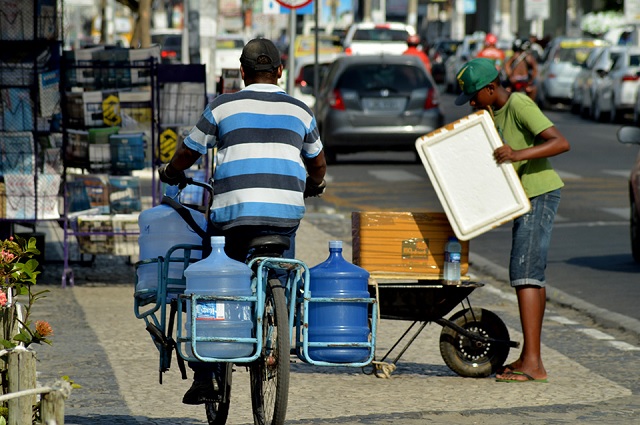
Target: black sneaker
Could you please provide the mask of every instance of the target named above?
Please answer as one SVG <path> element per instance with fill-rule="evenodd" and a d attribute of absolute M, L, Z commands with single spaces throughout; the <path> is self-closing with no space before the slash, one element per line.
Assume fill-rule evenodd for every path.
<path fill-rule="evenodd" d="M 182 403 L 190 405 L 196 405 L 203 404 L 207 402 L 213 402 L 217 401 L 217 392 L 213 384 L 212 380 L 208 381 L 193 381 L 192 385 L 182 398 Z"/>

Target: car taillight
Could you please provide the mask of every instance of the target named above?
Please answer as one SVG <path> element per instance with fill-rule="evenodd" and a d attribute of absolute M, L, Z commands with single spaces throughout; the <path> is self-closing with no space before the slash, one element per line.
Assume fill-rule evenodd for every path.
<path fill-rule="evenodd" d="M 352 54 L 352 48 L 350 47 L 346 47 L 344 51 L 345 54 L 350 55 Z"/>
<path fill-rule="evenodd" d="M 295 81 L 295 85 L 297 85 L 303 87 L 307 86 L 307 82 L 304 79 L 303 70 L 301 69 L 299 74 L 296 78 Z"/>
<path fill-rule="evenodd" d="M 334 89 L 332 95 L 328 100 L 329 105 L 331 109 L 340 110 L 345 110 L 345 105 L 341 94 L 339 89 Z"/>
<path fill-rule="evenodd" d="M 424 109 L 426 110 L 430 109 L 435 108 L 438 106 L 439 102 L 438 96 L 434 88 L 430 88 L 427 93 L 427 97 L 424 104 Z"/>
<path fill-rule="evenodd" d="M 639 77 L 636 75 L 625 75 L 622 77 L 622 81 L 637 81 Z"/>
<path fill-rule="evenodd" d="M 177 52 L 175 51 L 163 50 L 161 53 L 161 57 L 164 58 L 176 58 L 177 56 Z"/>

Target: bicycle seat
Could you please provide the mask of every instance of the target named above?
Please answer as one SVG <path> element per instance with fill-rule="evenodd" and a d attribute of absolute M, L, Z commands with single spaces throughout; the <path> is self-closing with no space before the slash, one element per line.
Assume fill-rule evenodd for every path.
<path fill-rule="evenodd" d="M 276 249 L 280 248 L 284 251 L 290 247 L 290 238 L 287 236 L 276 234 L 271 235 L 265 235 L 256 237 L 252 239 L 249 243 L 249 249 L 263 250 L 264 249 Z"/>

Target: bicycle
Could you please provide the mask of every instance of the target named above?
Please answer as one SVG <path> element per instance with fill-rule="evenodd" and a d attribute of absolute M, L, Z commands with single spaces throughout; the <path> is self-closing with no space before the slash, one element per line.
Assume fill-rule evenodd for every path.
<path fill-rule="evenodd" d="M 293 354 L 306 363 L 322 366 L 338 366 L 361 367 L 369 365 L 374 358 L 377 315 L 376 298 L 351 298 L 313 297 L 309 288 L 310 278 L 309 267 L 301 260 L 282 258 L 283 253 L 289 246 L 289 238 L 278 234 L 255 237 L 250 244 L 246 263 L 252 271 L 252 296 L 226 296 L 185 294 L 186 283 L 184 273 L 180 279 L 169 278 L 169 264 L 178 263 L 185 268 L 197 260 L 192 253 L 205 249 L 201 245 L 179 244 L 171 247 L 163 257 L 140 260 L 135 266 L 158 263 L 158 286 L 152 303 L 145 294 L 136 294 L 134 305 L 135 316 L 144 320 L 155 344 L 160 352 L 160 383 L 162 383 L 162 373 L 169 369 L 173 350 L 176 355 L 183 379 L 187 379 L 184 361 L 216 362 L 222 364 L 214 380 L 215 397 L 204 405 L 209 424 L 225 425 L 229 412 L 233 364 L 244 364 L 249 370 L 253 416 L 255 425 L 279 425 L 284 423 L 287 409 L 290 372 L 290 356 Z M 369 341 L 326 342 L 309 341 L 309 305 L 316 302 L 365 303 L 370 306 L 371 328 Z M 254 328 L 251 338 L 197 337 L 196 306 L 199 302 L 236 302 L 248 303 L 252 306 Z M 332 363 L 313 359 L 309 352 L 310 347 L 358 347 L 368 349 L 368 358 L 348 363 Z M 237 358 L 215 358 L 198 354 L 198 343 L 227 342 L 253 345 L 254 349 L 251 355 Z M 183 314 L 190 315 L 192 325 L 188 333 L 184 331 Z M 191 180 L 187 183 L 203 187 L 212 193 L 211 185 Z M 175 340 L 171 337 L 175 323 L 177 331 Z M 209 217 L 211 195 L 205 213 Z M 152 304 L 144 312 L 140 309 L 146 304 Z M 167 320 L 167 305 L 169 305 L 169 316 Z M 183 255 L 176 255 L 179 250 Z"/>

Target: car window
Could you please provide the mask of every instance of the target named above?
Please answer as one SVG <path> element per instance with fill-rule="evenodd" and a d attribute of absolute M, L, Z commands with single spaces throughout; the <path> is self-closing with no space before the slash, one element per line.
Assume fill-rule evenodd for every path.
<path fill-rule="evenodd" d="M 629 59 L 629 66 L 633 67 L 637 67 L 640 66 L 640 55 L 631 55 Z"/>
<path fill-rule="evenodd" d="M 182 39 L 181 36 L 177 35 L 173 35 L 171 36 L 167 36 L 164 41 L 163 48 L 171 48 L 176 49 L 181 47 L 181 43 Z"/>
<path fill-rule="evenodd" d="M 385 42 L 396 41 L 406 41 L 409 35 L 408 31 L 404 30 L 398 30 L 383 28 L 373 28 L 369 29 L 357 29 L 353 36 L 353 40 L 358 41 L 381 41 Z"/>
<path fill-rule="evenodd" d="M 405 91 L 412 90 L 418 88 L 430 87 L 430 84 L 424 72 L 417 67 L 409 65 L 399 64 L 364 64 L 348 67 L 339 79 L 337 86 L 338 89 L 347 89 L 359 91 L 363 91 L 382 90 L 386 89 L 392 92 Z"/>
<path fill-rule="evenodd" d="M 556 54 L 555 58 L 557 62 L 567 62 L 571 63 L 580 64 L 584 63 L 586 59 L 591 51 L 591 48 L 567 48 L 563 49 L 559 49 Z"/>
<path fill-rule="evenodd" d="M 312 86 L 314 85 L 314 64 L 310 64 L 304 66 L 302 70 L 302 79 Z M 318 64 L 318 69 L 319 81 L 322 81 L 328 70 L 330 64 L 324 63 L 326 64 Z"/>

